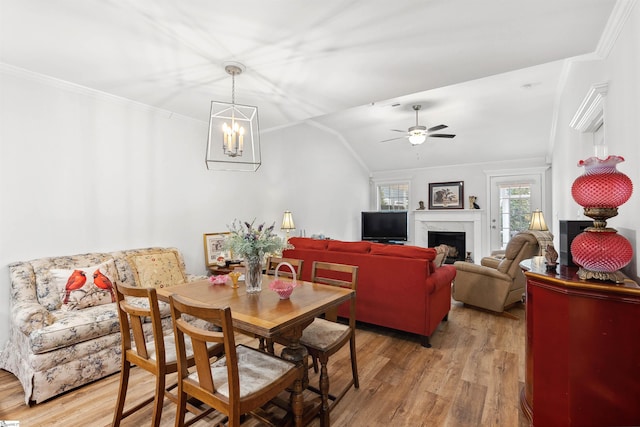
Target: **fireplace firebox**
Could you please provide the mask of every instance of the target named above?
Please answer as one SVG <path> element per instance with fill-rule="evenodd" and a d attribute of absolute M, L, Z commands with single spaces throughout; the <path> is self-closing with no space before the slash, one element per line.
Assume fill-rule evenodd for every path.
<path fill-rule="evenodd" d="M 428 247 L 434 247 L 443 244 L 449 246 L 449 251 L 445 263 L 452 264 L 456 261 L 464 261 L 466 257 L 466 236 L 465 232 L 439 231 L 428 231 Z"/>

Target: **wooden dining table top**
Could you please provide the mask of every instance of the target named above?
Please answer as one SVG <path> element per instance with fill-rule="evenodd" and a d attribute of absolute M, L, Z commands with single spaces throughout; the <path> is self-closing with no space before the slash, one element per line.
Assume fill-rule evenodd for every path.
<path fill-rule="evenodd" d="M 170 294 L 176 294 L 204 304 L 208 304 L 218 307 L 231 307 L 232 319 L 235 328 L 269 338 L 282 334 L 292 327 L 311 322 L 314 318 L 328 309 L 347 301 L 355 295 L 354 290 L 303 281 L 298 281 L 289 299 L 281 299 L 277 293 L 269 289 L 269 283 L 274 280 L 274 276 L 263 275 L 262 292 L 247 295 L 244 284 L 240 284 L 236 289 L 229 284 L 215 285 L 205 279 L 175 286 L 157 289 L 158 298 L 168 303 Z"/>

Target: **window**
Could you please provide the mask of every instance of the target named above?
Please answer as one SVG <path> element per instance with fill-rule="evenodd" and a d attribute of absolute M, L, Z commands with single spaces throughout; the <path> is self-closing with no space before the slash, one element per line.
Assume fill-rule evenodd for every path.
<path fill-rule="evenodd" d="M 388 184 L 379 184 L 377 187 L 377 207 L 379 211 L 399 210 L 401 211 L 408 210 L 409 204 L 409 183 L 392 183 Z"/>
<path fill-rule="evenodd" d="M 499 226 L 500 232 L 500 240 L 504 248 L 511 238 L 518 232 L 523 231 L 528 229 L 530 219 L 532 210 L 531 203 L 531 184 L 509 184 L 509 185 L 499 185 L 499 194 L 500 222 Z"/>

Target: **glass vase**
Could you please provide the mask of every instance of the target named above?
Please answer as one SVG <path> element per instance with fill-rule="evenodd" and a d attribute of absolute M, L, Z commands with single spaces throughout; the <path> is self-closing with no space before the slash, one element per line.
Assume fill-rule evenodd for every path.
<path fill-rule="evenodd" d="M 257 293 L 261 292 L 262 276 L 263 267 L 262 264 L 262 257 L 254 257 L 256 256 L 246 258 L 245 263 L 245 275 L 246 293 Z"/>

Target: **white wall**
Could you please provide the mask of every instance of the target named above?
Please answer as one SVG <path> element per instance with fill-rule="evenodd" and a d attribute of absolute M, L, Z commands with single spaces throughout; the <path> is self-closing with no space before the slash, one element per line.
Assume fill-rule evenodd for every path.
<path fill-rule="evenodd" d="M 605 140 L 609 148 L 609 153 L 625 157 L 625 162 L 619 164 L 617 169 L 629 176 L 634 184 L 634 192 L 630 200 L 618 209 L 619 215 L 608 220 L 608 225 L 615 228 L 633 244 L 635 258 L 625 270 L 628 274 L 637 279 L 640 256 L 638 252 L 638 239 L 640 203 L 640 21 L 640 7 L 637 3 L 631 8 L 627 20 L 620 20 L 622 29 L 610 51 L 603 52 L 603 58 L 577 61 L 573 62 L 570 67 L 566 84 L 560 98 L 557 132 L 555 136 L 552 163 L 554 190 L 553 195 L 554 221 L 579 219 L 590 220 L 582 214 L 582 209 L 573 199 L 570 191 L 573 181 L 584 172 L 584 168 L 577 166 L 578 161 L 593 156 L 592 145 L 577 131 L 570 128 L 569 123 L 592 86 L 604 82 L 608 82 L 608 92 L 604 101 Z"/>
<path fill-rule="evenodd" d="M 280 223 L 284 209 L 292 210 L 297 227 L 306 229 L 307 234 L 320 232 L 339 239 L 353 239 L 359 234 L 358 213 L 366 207 L 368 198 L 368 174 L 338 140 L 314 127 L 302 125 L 261 135 L 263 166 L 255 173 L 207 171 L 204 163 L 207 123 L 202 122 L 0 64 L 0 350 L 8 337 L 9 301 L 9 278 L 7 264 L 41 257 L 152 246 L 175 246 L 183 253 L 189 273 L 205 274 L 202 233 L 225 231 L 234 218 Z"/>
<path fill-rule="evenodd" d="M 402 171 L 386 171 L 372 174 L 372 198 L 375 199 L 375 187 L 376 183 L 391 181 L 410 181 L 410 210 L 416 210 L 419 201 L 423 201 L 428 209 L 428 183 L 464 181 L 464 208 L 469 209 L 468 196 L 472 195 L 477 196 L 477 203 L 484 214 L 482 218 L 482 243 L 483 253 L 479 255 L 473 254 L 474 260 L 490 254 L 489 225 L 487 215 L 489 200 L 487 181 L 489 173 L 505 170 L 511 171 L 532 168 L 544 168 L 548 166 L 543 159 L 520 159 L 509 162 L 502 162 L 474 164 L 417 169 Z M 410 239 L 414 240 L 413 220 L 410 220 Z M 375 200 L 371 200 L 371 208 L 375 208 Z"/>

